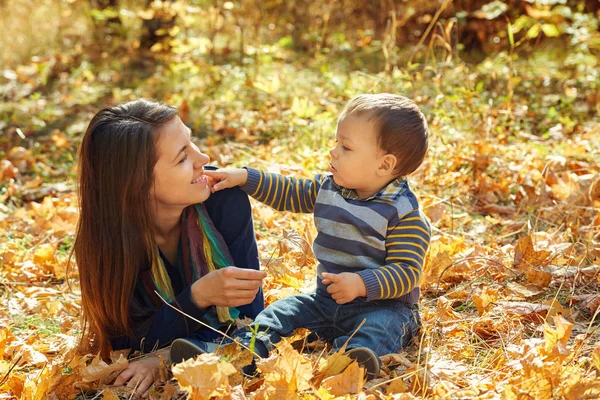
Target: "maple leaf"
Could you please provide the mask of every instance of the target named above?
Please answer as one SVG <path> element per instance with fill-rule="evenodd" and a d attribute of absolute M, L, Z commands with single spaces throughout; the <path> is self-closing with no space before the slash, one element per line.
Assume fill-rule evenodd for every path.
<path fill-rule="evenodd" d="M 109 364 L 102 360 L 99 355 L 94 358 L 90 364 L 81 371 L 82 381 L 86 383 L 103 380 L 114 373 L 119 372 L 127 368 L 129 361 L 120 354 L 119 358 L 116 362 Z"/>
<path fill-rule="evenodd" d="M 506 285 L 510 292 L 523 298 L 528 298 L 533 297 L 543 292 L 540 289 L 528 287 L 520 284 L 516 282 L 508 282 Z"/>
<path fill-rule="evenodd" d="M 0 330 L 0 360 L 4 358 L 5 350 L 6 347 L 8 343 L 12 342 L 17 340 L 13 333 L 11 331 L 8 327 L 5 327 Z"/>
<path fill-rule="evenodd" d="M 6 382 L 2 385 L 0 385 L 0 393 L 4 393 L 11 392 L 14 397 L 20 398 L 23 391 L 27 376 L 17 372 L 16 374 L 13 370 L 7 377 Z M 7 369 L 0 368 L 0 379 L 5 379 L 6 375 L 8 372 L 8 366 Z"/>
<path fill-rule="evenodd" d="M 227 362 L 221 361 L 219 356 L 212 353 L 206 353 L 198 356 L 194 359 L 189 359 L 172 367 L 173 376 L 179 383 L 181 388 L 189 393 L 192 399 L 207 399 L 214 396 L 223 396 L 230 392 L 228 376 L 236 373 L 237 371 L 233 365 Z"/>
<path fill-rule="evenodd" d="M 283 340 L 276 345 L 277 352 L 268 358 L 257 361 L 257 366 L 259 370 L 265 374 L 265 382 L 279 382 L 283 380 L 288 383 L 289 390 L 298 392 L 310 388 L 309 381 L 313 378 L 312 366 L 310 362 L 301 354 L 296 351 L 287 340 Z"/>
<path fill-rule="evenodd" d="M 328 390 L 332 394 L 336 396 L 342 396 L 359 393 L 362 389 L 364 385 L 364 369 L 354 360 L 344 371 L 344 372 L 338 375 L 330 377 L 322 381 L 322 386 Z"/>
<path fill-rule="evenodd" d="M 552 252 L 547 250 L 538 249 L 532 235 L 531 234 L 519 239 L 515 248 L 514 265 L 515 268 L 519 268 L 545 265 Z"/>
<path fill-rule="evenodd" d="M 490 288 L 489 286 L 486 286 L 481 289 L 479 289 L 473 293 L 472 298 L 475 305 L 480 316 L 482 316 L 486 311 L 489 305 L 494 303 L 498 299 L 499 295 L 497 289 Z"/>
<path fill-rule="evenodd" d="M 524 319 L 529 320 L 535 323 L 542 323 L 546 316 L 550 307 L 546 305 L 524 302 L 506 302 L 497 302 L 498 307 L 498 311 L 508 313 L 506 314 L 518 316 Z"/>
<path fill-rule="evenodd" d="M 215 354 L 230 363 L 238 370 L 248 365 L 252 362 L 253 356 L 249 350 L 242 348 L 239 344 L 234 342 L 224 346 L 220 346 L 215 352 Z"/>
<path fill-rule="evenodd" d="M 434 283 L 438 281 L 443 271 L 445 271 L 448 267 L 452 265 L 452 259 L 447 251 L 439 251 L 432 256 L 428 256 L 427 260 L 424 267 L 424 273 L 426 282 Z"/>
<path fill-rule="evenodd" d="M 600 382 L 597 378 L 587 379 L 578 371 L 570 367 L 568 373 L 564 374 L 565 378 L 561 381 L 560 391 L 566 400 L 596 399 L 600 398 Z"/>
<path fill-rule="evenodd" d="M 591 361 L 592 365 L 596 368 L 597 372 L 600 373 L 600 345 L 599 345 L 597 346 L 596 346 L 591 355 Z"/>
<path fill-rule="evenodd" d="M 536 286 L 540 288 L 545 288 L 549 286 L 552 280 L 552 274 L 544 269 L 542 268 L 530 268 L 525 271 L 525 275 L 528 283 Z"/>
<path fill-rule="evenodd" d="M 31 345 L 23 343 L 19 341 L 15 341 L 8 345 L 6 349 L 7 353 L 12 353 L 12 359 L 14 360 L 19 359 L 19 364 L 21 365 L 28 364 L 32 365 L 39 366 L 46 364 L 48 360 L 46 356 L 40 352 L 34 349 Z"/>
<path fill-rule="evenodd" d="M 326 358 L 319 361 L 319 372 L 323 374 L 324 378 L 339 374 L 352 362 L 352 359 L 345 354 L 345 344 L 343 348 L 337 351 L 333 354 Z"/>
<path fill-rule="evenodd" d="M 265 385 L 257 392 L 255 397 L 259 400 L 263 399 L 267 400 L 271 399 L 286 400 L 295 400 L 299 398 L 295 377 L 292 377 L 290 382 L 286 378 L 278 374 L 273 374 L 269 380 L 265 380 Z"/>
<path fill-rule="evenodd" d="M 435 354 L 428 360 L 429 372 L 439 380 L 455 382 L 460 382 L 464 380 L 464 375 L 467 371 L 467 367 L 461 363 L 455 361 L 442 356 L 438 354 Z"/>
<path fill-rule="evenodd" d="M 551 328 L 549 325 L 545 324 L 544 335 L 545 343 L 544 348 L 545 354 L 551 355 L 560 359 L 564 359 L 569 354 L 569 350 L 567 349 L 567 345 L 573 325 L 563 317 L 559 315 L 553 317 L 555 328 Z"/>
<path fill-rule="evenodd" d="M 436 310 L 436 316 L 439 321 L 449 321 L 458 319 L 458 315 L 453 311 L 452 306 L 452 301 L 443 296 L 438 298 Z"/>
<path fill-rule="evenodd" d="M 102 393 L 102 395 L 101 399 L 104 400 L 120 400 L 120 399 L 113 391 L 109 389 L 105 389 Z"/>
<path fill-rule="evenodd" d="M 395 378 L 386 388 L 386 394 L 389 395 L 408 392 L 409 388 L 409 386 L 405 383 L 403 379 L 399 378 Z"/>

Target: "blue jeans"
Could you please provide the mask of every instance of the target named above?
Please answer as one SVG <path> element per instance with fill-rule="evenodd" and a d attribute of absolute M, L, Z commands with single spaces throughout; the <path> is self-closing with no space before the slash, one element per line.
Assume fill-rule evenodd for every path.
<path fill-rule="evenodd" d="M 347 348 L 366 347 L 372 350 L 379 356 L 396 352 L 408 345 L 419 328 L 419 317 L 416 305 L 401 304 L 394 300 L 386 300 L 368 301 L 363 298 L 358 298 L 347 304 L 339 305 L 327 294 L 318 293 L 306 294 L 288 297 L 273 303 L 257 316 L 253 325 L 260 326 L 258 339 L 268 350 L 284 336 L 290 336 L 296 328 L 307 328 L 321 338 L 332 343 L 334 349 L 339 349 L 347 342 Z M 251 337 L 251 332 L 242 329 L 235 334 L 245 341 Z M 363 319 L 365 323 L 357 330 Z"/>

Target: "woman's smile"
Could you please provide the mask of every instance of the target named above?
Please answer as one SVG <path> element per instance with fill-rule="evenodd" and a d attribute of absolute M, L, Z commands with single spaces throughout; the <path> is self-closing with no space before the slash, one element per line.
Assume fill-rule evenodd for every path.
<path fill-rule="evenodd" d="M 208 185 L 208 179 L 206 175 L 202 174 L 201 175 L 195 178 L 191 183 L 192 184 L 198 184 L 200 183 L 204 185 Z"/>

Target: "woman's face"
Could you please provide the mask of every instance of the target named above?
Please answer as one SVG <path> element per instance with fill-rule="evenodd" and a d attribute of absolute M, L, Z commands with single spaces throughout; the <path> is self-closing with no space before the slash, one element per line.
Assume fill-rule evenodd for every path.
<path fill-rule="evenodd" d="M 161 127 L 157 146 L 158 160 L 154 168 L 154 181 L 153 194 L 158 208 L 184 208 L 190 205 L 205 201 L 211 193 L 207 178 L 204 174 L 203 168 L 210 160 L 208 156 L 200 151 L 197 146 L 190 141 L 191 130 L 185 126 L 179 117 L 176 117 Z"/>

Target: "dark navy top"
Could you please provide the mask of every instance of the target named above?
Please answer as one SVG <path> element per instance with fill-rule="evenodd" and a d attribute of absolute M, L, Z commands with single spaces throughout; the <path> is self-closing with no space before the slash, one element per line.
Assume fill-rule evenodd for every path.
<path fill-rule="evenodd" d="M 155 310 L 140 306 L 143 302 L 142 285 L 138 285 L 133 294 L 130 309 L 130 316 L 134 337 L 115 337 L 110 340 L 114 350 L 129 348 L 146 352 L 169 345 L 174 339 L 188 337 L 209 341 L 221 339 L 221 335 L 190 319 L 167 305 L 162 306 Z M 236 267 L 259 270 L 258 253 L 252 220 L 250 203 L 247 195 L 237 187 L 213 193 L 204 203 L 214 225 L 221 234 L 229 250 Z M 193 303 L 191 295 L 191 285 L 185 285 L 178 268 L 171 263 L 160 253 L 170 278 L 176 297 L 173 305 L 189 315 L 213 326 L 217 315 L 213 306 L 202 310 Z M 253 302 L 247 305 L 237 307 L 242 317 L 246 316 L 254 319 L 258 313 L 264 309 L 264 297 L 261 289 Z M 178 245 L 177 262 L 182 263 L 181 243 Z"/>

